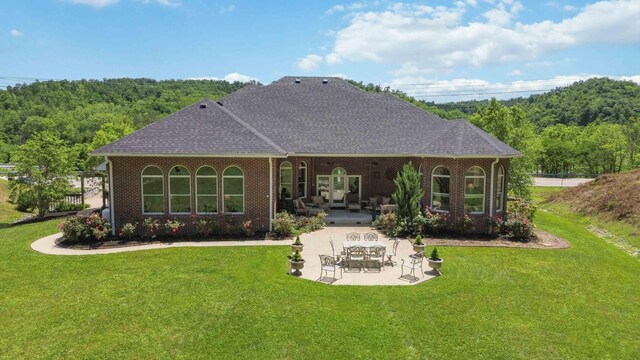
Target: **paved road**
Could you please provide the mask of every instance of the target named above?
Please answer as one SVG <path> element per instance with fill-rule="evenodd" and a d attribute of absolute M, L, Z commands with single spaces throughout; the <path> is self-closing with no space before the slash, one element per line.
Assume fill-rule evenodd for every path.
<path fill-rule="evenodd" d="M 534 185 L 537 186 L 549 187 L 556 186 L 573 187 L 592 180 L 594 179 L 590 178 L 567 178 L 563 179 L 553 178 L 542 178 L 534 177 Z"/>

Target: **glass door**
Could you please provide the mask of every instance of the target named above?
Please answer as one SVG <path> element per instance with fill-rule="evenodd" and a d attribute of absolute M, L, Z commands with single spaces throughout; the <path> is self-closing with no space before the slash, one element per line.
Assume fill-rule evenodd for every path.
<path fill-rule="evenodd" d="M 348 184 L 346 171 L 342 168 L 338 167 L 332 171 L 331 182 L 331 187 L 330 206 L 335 207 L 346 207 L 346 195 L 348 192 Z"/>
<path fill-rule="evenodd" d="M 317 188 L 317 194 L 315 195 L 322 196 L 324 199 L 325 203 L 329 203 L 330 195 L 330 176 L 326 175 L 319 175 L 318 174 L 316 183 L 317 185 L 316 190 Z"/>

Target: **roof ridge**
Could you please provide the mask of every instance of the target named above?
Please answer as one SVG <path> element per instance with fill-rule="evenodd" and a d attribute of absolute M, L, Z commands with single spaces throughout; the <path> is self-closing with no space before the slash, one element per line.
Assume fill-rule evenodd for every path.
<path fill-rule="evenodd" d="M 424 150 L 430 146 L 439 139 L 450 131 L 452 130 L 452 128 L 456 126 L 457 122 L 456 120 L 444 120 L 443 118 L 444 122 L 443 123 L 445 128 L 441 133 L 431 139 L 431 141 L 427 143 L 427 144 L 420 148 L 420 152 L 424 151 Z"/>
<path fill-rule="evenodd" d="M 486 143 L 499 152 L 499 153 L 504 154 L 505 152 L 494 144 L 491 140 L 492 136 L 490 135 L 486 132 L 478 127 L 474 125 L 469 121 L 467 120 L 463 120 L 464 124 L 468 126 L 474 131 L 481 136 Z M 493 136 L 493 140 L 499 141 L 503 143 L 508 146 L 509 145 L 505 143 Z"/>
<path fill-rule="evenodd" d="M 270 139 L 256 129 L 240 118 L 232 112 L 224 107 L 221 103 L 214 102 L 216 106 L 235 121 L 265 142 L 277 151 L 285 155 L 287 152 Z"/>

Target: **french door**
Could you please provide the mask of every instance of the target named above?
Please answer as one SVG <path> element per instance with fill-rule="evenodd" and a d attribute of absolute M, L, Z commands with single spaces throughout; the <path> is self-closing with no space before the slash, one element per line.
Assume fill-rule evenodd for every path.
<path fill-rule="evenodd" d="M 347 199 L 347 194 L 357 194 L 360 200 L 361 188 L 361 175 L 347 175 L 346 172 L 335 172 L 331 175 L 317 175 L 316 181 L 317 187 L 317 195 L 322 196 L 329 205 L 331 207 L 343 208 L 346 207 Z"/>

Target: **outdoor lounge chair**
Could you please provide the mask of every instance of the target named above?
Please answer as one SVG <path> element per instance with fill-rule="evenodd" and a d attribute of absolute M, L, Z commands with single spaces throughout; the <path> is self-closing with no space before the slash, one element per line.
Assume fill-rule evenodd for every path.
<path fill-rule="evenodd" d="M 309 211 L 302 200 L 300 199 L 295 199 L 293 202 L 296 215 L 304 216 L 308 216 L 309 215 Z"/>
<path fill-rule="evenodd" d="M 340 278 L 342 278 L 342 268 L 338 264 L 335 259 L 335 258 L 329 255 L 319 255 L 321 267 L 321 272 L 319 280 L 323 279 L 323 272 L 325 275 L 325 277 L 328 277 L 328 272 L 333 272 L 333 278 L 336 279 L 336 272 L 339 267 L 341 275 Z"/>
<path fill-rule="evenodd" d="M 355 211 L 361 212 L 360 211 L 361 209 L 359 201 L 359 198 L 357 194 L 348 194 L 347 197 L 347 208 L 348 212 Z"/>
<path fill-rule="evenodd" d="M 422 266 L 424 255 L 421 251 L 411 256 L 410 259 L 402 259 L 402 263 L 401 278 L 403 278 L 404 274 L 404 270 L 405 268 L 409 270 L 408 275 L 410 275 L 417 281 L 418 277 L 416 275 L 416 269 L 420 269 L 420 272 L 423 278 L 424 274 Z"/>
<path fill-rule="evenodd" d="M 321 209 L 324 211 L 328 211 L 329 207 L 322 196 L 312 196 L 311 198 L 314 205 L 314 207 L 316 207 Z"/>

